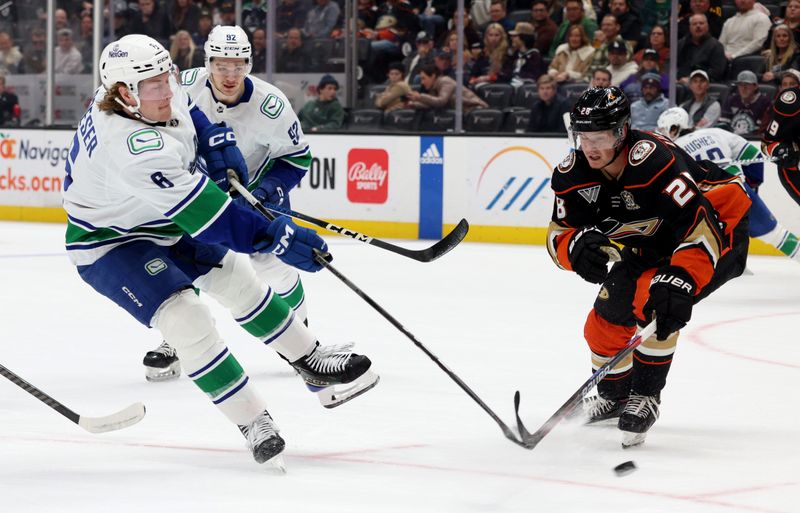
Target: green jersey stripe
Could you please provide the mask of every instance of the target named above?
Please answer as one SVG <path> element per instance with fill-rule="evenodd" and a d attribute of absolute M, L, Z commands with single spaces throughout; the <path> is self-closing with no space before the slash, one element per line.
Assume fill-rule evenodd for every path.
<path fill-rule="evenodd" d="M 231 198 L 214 184 L 211 180 L 207 180 L 207 182 L 199 194 L 181 209 L 171 216 L 173 221 L 185 231 L 194 237 L 201 233 L 218 218 L 231 201 Z"/>

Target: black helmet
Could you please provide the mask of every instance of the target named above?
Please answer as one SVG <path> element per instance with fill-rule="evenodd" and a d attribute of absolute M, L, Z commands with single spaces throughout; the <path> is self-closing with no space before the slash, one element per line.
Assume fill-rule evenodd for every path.
<path fill-rule="evenodd" d="M 570 114 L 571 127 L 574 132 L 591 132 L 618 129 L 621 136 L 621 130 L 630 120 L 630 102 L 622 90 L 614 86 L 604 88 L 591 88 L 584 92 L 575 104 Z"/>

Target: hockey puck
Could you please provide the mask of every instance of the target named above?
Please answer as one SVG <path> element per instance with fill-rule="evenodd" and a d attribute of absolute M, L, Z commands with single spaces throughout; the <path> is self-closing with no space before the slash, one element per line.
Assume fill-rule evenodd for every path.
<path fill-rule="evenodd" d="M 632 461 L 627 461 L 614 467 L 614 471 L 617 476 L 620 477 L 624 476 L 633 472 L 637 469 L 636 464 Z"/>

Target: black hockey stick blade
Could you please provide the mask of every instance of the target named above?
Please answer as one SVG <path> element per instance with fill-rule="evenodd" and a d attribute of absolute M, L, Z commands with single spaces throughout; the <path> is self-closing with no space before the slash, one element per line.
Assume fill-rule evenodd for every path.
<path fill-rule="evenodd" d="M 372 239 L 371 244 L 394 252 L 415 260 L 422 262 L 429 262 L 439 258 L 453 249 L 465 238 L 469 230 L 469 225 L 466 219 L 462 218 L 456 226 L 444 237 L 433 245 L 425 249 L 419 250 L 413 250 L 389 244 L 379 239 Z"/>

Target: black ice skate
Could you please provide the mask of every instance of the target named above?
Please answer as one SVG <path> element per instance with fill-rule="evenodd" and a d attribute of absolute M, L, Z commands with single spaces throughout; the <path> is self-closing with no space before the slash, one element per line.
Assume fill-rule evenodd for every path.
<path fill-rule="evenodd" d="M 623 433 L 622 447 L 627 448 L 644 443 L 647 432 L 659 416 L 660 394 L 653 396 L 646 396 L 635 394 L 631 394 L 628 399 L 623 412 L 619 419 L 618 426 Z"/>
<path fill-rule="evenodd" d="M 246 438 L 248 448 L 250 449 L 256 462 L 260 464 L 267 462 L 285 473 L 285 467 L 280 453 L 285 449 L 285 442 L 279 434 L 279 430 L 268 412 L 266 410 L 258 416 L 247 426 L 241 425 L 238 426 L 241 432 Z"/>
<path fill-rule="evenodd" d="M 582 405 L 587 424 L 590 424 L 619 417 L 622 413 L 628 400 L 627 398 L 618 400 L 614 400 L 606 399 L 598 395 L 584 398 Z"/>
<path fill-rule="evenodd" d="M 351 352 L 352 344 L 322 347 L 317 343 L 313 351 L 308 355 L 296 361 L 291 364 L 304 380 L 308 389 L 316 393 L 322 405 L 327 408 L 333 408 L 360 395 L 374 387 L 379 380 L 379 376 L 369 370 L 372 362 L 365 356 L 356 354 Z"/>
<path fill-rule="evenodd" d="M 146 371 L 146 380 L 153 382 L 166 381 L 178 378 L 181 372 L 181 367 L 175 349 L 170 346 L 164 341 L 160 346 L 154 350 L 147 352 L 143 360 Z"/>

